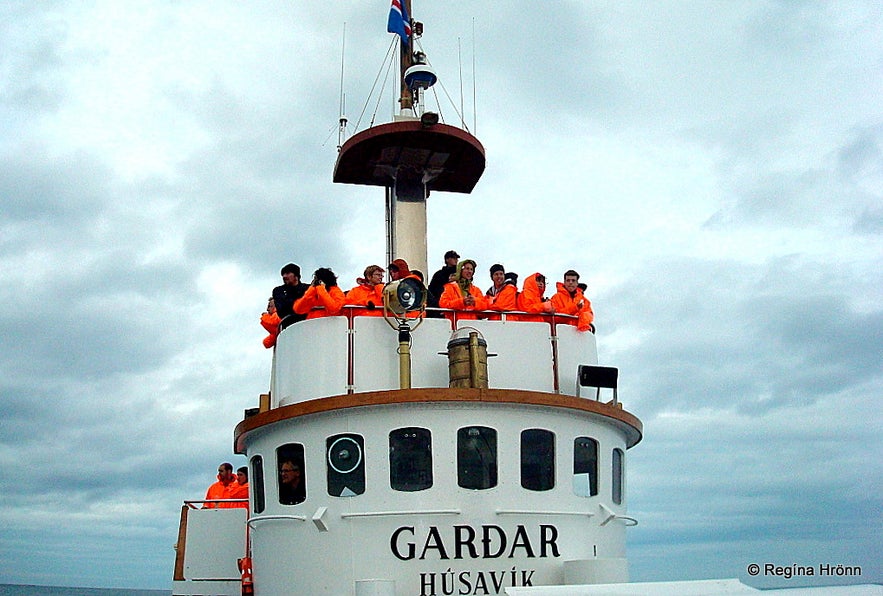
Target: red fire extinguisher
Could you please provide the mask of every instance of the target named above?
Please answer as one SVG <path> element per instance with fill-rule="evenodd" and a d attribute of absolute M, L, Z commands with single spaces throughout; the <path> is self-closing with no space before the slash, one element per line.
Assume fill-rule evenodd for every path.
<path fill-rule="evenodd" d="M 252 563 L 250 557 L 246 557 L 238 559 L 238 566 L 241 573 L 241 592 L 242 596 L 253 596 L 254 590 L 252 571 Z"/>

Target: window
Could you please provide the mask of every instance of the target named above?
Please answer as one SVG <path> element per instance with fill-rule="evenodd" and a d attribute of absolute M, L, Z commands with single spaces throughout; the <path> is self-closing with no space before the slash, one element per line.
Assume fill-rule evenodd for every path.
<path fill-rule="evenodd" d="M 351 497 L 363 494 L 365 490 L 364 440 L 362 436 L 355 434 L 340 434 L 326 438 L 326 462 L 328 495 L 339 497 Z"/>
<path fill-rule="evenodd" d="M 622 504 L 623 498 L 623 451 L 617 448 L 612 451 L 612 501 L 616 504 Z"/>
<path fill-rule="evenodd" d="M 551 490 L 555 483 L 555 436 L 551 431 L 539 429 L 528 429 L 521 432 L 521 486 L 527 490 L 542 491 Z"/>
<path fill-rule="evenodd" d="M 262 457 L 258 455 L 251 458 L 250 486 L 254 501 L 254 513 L 258 514 L 263 512 L 265 508 L 265 494 L 263 468 L 263 464 Z"/>
<path fill-rule="evenodd" d="M 306 481 L 304 467 L 304 449 L 302 444 L 287 444 L 279 447 L 277 451 L 278 476 L 279 480 L 279 503 L 286 505 L 294 505 L 304 502 L 306 498 Z"/>
<path fill-rule="evenodd" d="M 587 437 L 577 437 L 574 441 L 573 474 L 573 490 L 575 495 L 583 497 L 596 496 L 598 492 L 598 442 L 594 439 Z"/>
<path fill-rule="evenodd" d="M 421 491 L 429 488 L 433 485 L 432 462 L 431 433 L 428 429 L 413 427 L 395 429 L 389 435 L 390 485 L 395 490 L 409 492 Z"/>
<path fill-rule="evenodd" d="M 485 427 L 473 426 L 459 429 L 457 437 L 457 456 L 458 486 L 470 489 L 487 489 L 497 486 L 497 433 L 495 429 Z"/>

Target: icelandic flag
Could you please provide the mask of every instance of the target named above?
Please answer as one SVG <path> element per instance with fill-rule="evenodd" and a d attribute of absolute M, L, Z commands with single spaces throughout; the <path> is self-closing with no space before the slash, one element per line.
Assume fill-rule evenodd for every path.
<path fill-rule="evenodd" d="M 411 33 L 410 21 L 405 7 L 403 4 L 404 0 L 392 0 L 391 7 L 389 14 L 387 28 L 388 32 L 398 34 L 401 38 L 403 44 L 408 44 Z"/>

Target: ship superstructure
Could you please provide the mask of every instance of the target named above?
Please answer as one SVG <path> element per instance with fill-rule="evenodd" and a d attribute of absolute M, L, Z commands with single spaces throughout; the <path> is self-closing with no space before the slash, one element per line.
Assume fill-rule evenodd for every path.
<path fill-rule="evenodd" d="M 572 316 L 538 315 L 521 321 L 518 313 L 437 311 L 438 317 L 426 317 L 423 285 L 411 279 L 408 284 L 387 286 L 384 316 L 368 316 L 364 308 L 346 308 L 342 315 L 311 319 L 282 327 L 274 351 L 270 389 L 234 430 L 234 451 L 248 458 L 251 491 L 248 509 L 201 509 L 202 501 L 188 501 L 182 510 L 174 584 L 174 594 L 234 594 L 253 589 L 255 594 L 426 596 L 440 594 L 501 594 L 513 587 L 629 581 L 625 549 L 627 527 L 638 523 L 627 514 L 626 452 L 642 439 L 642 423 L 620 405 L 617 393 L 618 369 L 599 365 L 595 334 L 577 330 Z M 471 192 L 485 169 L 483 145 L 466 130 L 438 122 L 437 116 L 420 108 L 419 96 L 436 76 L 409 44 L 402 44 L 402 92 L 400 117 L 357 134 L 342 145 L 334 172 L 334 182 L 383 186 L 387 195 L 389 254 L 426 271 L 426 200 L 431 191 Z M 289 490 L 282 469 L 300 473 L 299 493 Z"/>

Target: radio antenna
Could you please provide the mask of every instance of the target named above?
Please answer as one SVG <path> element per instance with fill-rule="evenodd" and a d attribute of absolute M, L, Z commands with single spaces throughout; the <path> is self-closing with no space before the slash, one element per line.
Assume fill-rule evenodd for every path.
<path fill-rule="evenodd" d="M 339 111 L 338 151 L 339 152 L 346 137 L 347 118 L 345 114 L 344 70 L 345 57 L 346 21 L 343 25 L 341 59 L 340 90 Z"/>

